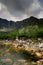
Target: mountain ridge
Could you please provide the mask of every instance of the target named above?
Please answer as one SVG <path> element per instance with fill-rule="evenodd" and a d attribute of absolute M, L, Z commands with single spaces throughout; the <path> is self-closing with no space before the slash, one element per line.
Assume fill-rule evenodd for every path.
<path fill-rule="evenodd" d="M 32 16 L 30 17 L 20 21 L 15 21 L 17 22 L 13 21 L 9 20 L 11 21 L 9 21 L 5 19 L 0 18 L 0 28 L 12 28 L 12 29 L 17 27 L 21 27 L 33 25 L 38 25 L 39 26 L 43 25 L 43 18 L 38 19 L 38 18 Z"/>

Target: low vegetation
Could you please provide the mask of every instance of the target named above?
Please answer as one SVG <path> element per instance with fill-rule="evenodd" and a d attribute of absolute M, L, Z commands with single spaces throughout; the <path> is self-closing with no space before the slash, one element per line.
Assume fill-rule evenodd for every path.
<path fill-rule="evenodd" d="M 16 37 L 21 38 L 25 37 L 23 38 L 43 38 L 43 27 L 38 27 L 36 24 L 35 26 L 31 26 L 27 27 L 29 26 L 22 28 L 17 28 L 11 31 L 5 32 L 0 32 L 0 39 L 1 39 L 4 40 L 2 39 L 14 40 L 16 39 Z"/>

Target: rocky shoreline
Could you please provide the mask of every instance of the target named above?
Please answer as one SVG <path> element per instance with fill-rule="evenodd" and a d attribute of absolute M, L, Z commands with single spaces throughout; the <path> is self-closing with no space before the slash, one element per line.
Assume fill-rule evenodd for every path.
<path fill-rule="evenodd" d="M 38 63 L 42 62 L 43 64 L 43 43 L 35 43 L 35 45 L 32 41 L 32 43 L 26 42 L 28 41 L 20 40 L 16 39 L 15 41 L 7 41 L 9 40 L 4 41 L 0 41 L 1 46 L 2 45 L 6 44 L 4 45 L 9 45 L 10 44 L 11 45 L 12 44 L 15 48 L 20 49 L 22 49 L 26 51 L 30 54 L 32 55 L 30 56 L 32 56 L 37 59 L 36 60 L 35 62 Z M 34 62 L 33 63 L 34 65 Z"/>

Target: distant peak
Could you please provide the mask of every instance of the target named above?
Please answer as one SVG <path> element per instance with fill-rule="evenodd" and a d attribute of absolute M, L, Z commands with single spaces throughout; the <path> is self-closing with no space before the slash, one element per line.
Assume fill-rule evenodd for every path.
<path fill-rule="evenodd" d="M 32 18 L 36 18 L 33 16 L 29 17 Z"/>
<path fill-rule="evenodd" d="M 31 15 L 30 19 L 38 19 L 36 17 L 32 16 Z"/>

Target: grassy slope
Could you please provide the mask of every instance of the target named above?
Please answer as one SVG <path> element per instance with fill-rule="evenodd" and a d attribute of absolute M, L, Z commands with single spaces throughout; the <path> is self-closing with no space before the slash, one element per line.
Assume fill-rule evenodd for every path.
<path fill-rule="evenodd" d="M 10 40 L 8 39 L 12 40 L 16 38 L 16 37 L 20 37 L 33 38 L 39 38 L 39 37 L 43 38 L 43 27 L 39 27 L 35 25 L 36 26 L 31 26 L 27 27 L 29 26 L 23 28 L 15 29 L 9 32 L 0 32 L 0 39 L 7 39 Z"/>

